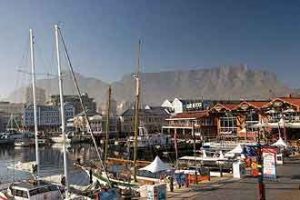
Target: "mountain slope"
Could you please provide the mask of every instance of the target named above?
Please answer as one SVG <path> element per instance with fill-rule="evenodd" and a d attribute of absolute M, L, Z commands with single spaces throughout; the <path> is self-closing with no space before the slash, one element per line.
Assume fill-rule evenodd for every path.
<path fill-rule="evenodd" d="M 275 74 L 267 71 L 257 70 L 250 69 L 242 66 L 236 67 L 223 67 L 204 69 L 200 69 L 180 71 L 169 71 L 153 73 L 142 73 L 142 102 L 146 104 L 152 104 L 157 105 L 161 104 L 164 99 L 173 99 L 174 97 L 189 98 L 220 99 L 241 99 L 239 98 L 250 99 L 267 98 L 286 95 L 292 91 L 278 80 Z M 76 74 L 78 78 L 80 87 L 83 92 L 87 92 L 90 96 L 95 98 L 98 104 L 106 101 L 107 90 L 108 84 L 95 78 L 89 78 Z M 114 99 L 118 101 L 133 101 L 135 93 L 135 81 L 132 75 L 126 75 L 119 81 L 112 83 L 112 94 Z M 47 79 L 37 81 L 38 86 L 47 90 L 47 95 L 58 93 L 57 78 L 53 79 Z M 75 90 L 71 79 L 69 75 L 65 75 L 64 82 L 65 89 L 64 94 L 74 94 Z M 10 97 L 11 100 L 15 96 L 15 92 Z"/>

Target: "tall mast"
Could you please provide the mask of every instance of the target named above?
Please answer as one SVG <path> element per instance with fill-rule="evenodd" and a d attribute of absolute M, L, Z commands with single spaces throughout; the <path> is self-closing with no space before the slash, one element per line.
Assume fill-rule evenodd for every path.
<path fill-rule="evenodd" d="M 136 165 L 137 157 L 137 139 L 139 127 L 139 119 L 140 101 L 140 62 L 141 44 L 141 40 L 139 40 L 138 46 L 137 65 L 137 70 L 135 78 L 136 80 L 136 97 L 135 108 L 135 112 L 134 131 L 134 181 L 137 182 L 137 169 Z"/>
<path fill-rule="evenodd" d="M 55 25 L 55 32 L 56 46 L 57 62 L 59 81 L 59 86 L 60 98 L 60 102 L 61 110 L 60 108 L 61 114 L 61 119 L 62 127 L 61 125 L 63 140 L 63 146 L 64 164 L 64 174 L 66 189 L 66 197 L 68 200 L 69 193 L 68 195 L 69 189 L 67 165 L 67 161 L 66 144 L 65 124 L 65 122 L 64 105 L 63 92 L 62 75 L 61 70 L 60 56 L 59 49 L 59 41 L 58 34 L 59 29 L 58 25 Z"/>
<path fill-rule="evenodd" d="M 35 84 L 36 80 L 35 73 L 35 66 L 34 47 L 34 38 L 32 29 L 29 30 L 30 36 L 30 50 L 31 62 L 32 88 L 33 101 L 34 117 L 34 122 L 35 140 L 35 151 L 36 157 L 37 173 L 36 178 L 39 179 L 40 167 L 39 153 L 38 140 L 38 133 L 37 116 L 37 112 L 36 97 Z"/>
<path fill-rule="evenodd" d="M 100 162 L 102 169 L 106 175 L 107 177 L 107 182 L 109 187 L 111 187 L 112 186 L 107 172 L 103 163 L 102 158 L 102 154 L 103 152 L 101 148 L 98 148 L 93 132 L 93 130 L 91 127 L 90 121 L 87 114 L 87 111 L 83 103 L 82 96 L 79 87 L 78 82 L 75 75 L 71 61 L 67 50 L 65 42 L 60 29 L 58 27 L 57 29 L 57 34 L 60 35 L 61 40 L 65 55 L 66 56 L 70 71 L 71 71 L 73 82 L 78 94 L 81 106 L 83 110 L 84 115 L 87 122 L 88 129 L 90 133 L 93 143 L 95 147 L 96 152 Z"/>
<path fill-rule="evenodd" d="M 106 128 L 105 144 L 105 145 L 104 154 L 105 152 L 104 160 L 106 163 L 108 152 L 108 145 L 109 135 L 110 121 L 111 99 L 111 86 L 110 84 L 108 91 L 108 95 L 107 110 Z"/>

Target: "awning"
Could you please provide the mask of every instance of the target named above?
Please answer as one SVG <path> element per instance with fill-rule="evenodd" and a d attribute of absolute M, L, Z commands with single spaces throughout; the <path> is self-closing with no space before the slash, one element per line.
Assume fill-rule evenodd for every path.
<path fill-rule="evenodd" d="M 235 148 L 225 154 L 226 157 L 232 157 L 236 154 L 241 154 L 243 152 L 243 148 L 242 148 L 241 144 L 238 144 Z"/>
<path fill-rule="evenodd" d="M 172 168 L 169 165 L 169 164 L 164 163 L 157 155 L 153 162 L 148 165 L 144 167 L 139 169 L 140 170 L 151 171 L 149 172 L 154 173 L 162 171 L 170 170 Z"/>

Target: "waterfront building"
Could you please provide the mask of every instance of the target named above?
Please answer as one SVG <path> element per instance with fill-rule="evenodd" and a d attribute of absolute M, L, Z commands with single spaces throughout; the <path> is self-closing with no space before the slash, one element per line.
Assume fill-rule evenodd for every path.
<path fill-rule="evenodd" d="M 154 107 L 146 106 L 146 108 L 142 109 L 139 110 L 139 113 L 140 125 L 145 127 L 148 131 L 150 133 L 154 133 L 161 132 L 162 126 L 167 124 L 166 123 L 165 119 L 169 118 L 170 114 L 169 110 L 163 107 Z M 120 116 L 121 126 L 121 132 L 126 135 L 135 133 L 134 132 L 134 116 L 135 110 L 133 109 L 128 109 Z"/>
<path fill-rule="evenodd" d="M 107 118 L 99 113 L 90 111 L 87 111 L 87 115 L 89 119 L 91 128 L 93 132 L 94 135 L 104 137 L 106 132 L 106 124 Z M 88 125 L 85 119 L 84 113 L 80 113 L 73 117 L 75 118 L 69 120 L 70 123 L 72 120 L 73 124 L 73 126 L 77 132 L 90 133 L 92 132 L 88 129 Z M 111 116 L 110 118 L 109 127 L 109 133 L 110 137 L 117 136 L 119 133 L 120 129 L 119 118 L 115 116 Z M 69 127 L 71 124 L 69 123 Z"/>
<path fill-rule="evenodd" d="M 75 109 L 75 115 L 80 113 L 83 112 L 82 105 L 81 107 L 80 98 L 79 99 L 78 95 L 64 95 L 64 101 L 73 105 Z M 89 97 L 87 93 L 83 93 L 81 97 L 86 110 L 93 111 L 91 112 L 96 112 L 97 108 L 95 100 L 93 98 Z M 55 106 L 59 106 L 60 104 L 60 96 L 58 95 L 51 95 L 50 99 L 48 103 L 49 104 Z"/>
<path fill-rule="evenodd" d="M 167 123 L 166 125 L 162 126 L 163 132 L 170 135 L 171 135 L 173 138 L 175 134 L 178 139 L 192 139 L 194 138 L 206 140 L 209 139 L 216 138 L 217 134 L 217 122 L 215 117 L 207 110 L 202 110 L 204 111 L 191 111 L 187 112 L 179 113 L 170 117 L 170 118 L 166 119 Z"/>
<path fill-rule="evenodd" d="M 263 106 L 264 111 L 265 111 L 263 116 L 264 120 L 268 122 L 268 130 L 270 135 L 278 137 L 279 135 L 286 140 L 291 140 L 300 139 L 300 98 L 289 96 L 287 97 L 282 97 L 271 99 L 273 100 Z"/>
<path fill-rule="evenodd" d="M 167 99 L 162 103 L 161 107 L 169 108 L 170 111 L 175 114 L 185 112 L 195 111 L 208 110 L 212 107 L 218 103 L 233 103 L 237 104 L 241 102 L 241 100 L 218 100 L 198 99 L 186 99 L 174 98 L 173 102 Z"/>
<path fill-rule="evenodd" d="M 225 104 L 219 103 L 210 109 L 210 113 L 214 115 L 217 121 L 217 128 L 218 134 L 217 132 L 218 137 L 223 138 L 230 137 L 234 138 L 255 139 L 258 133 L 258 128 L 254 128 L 253 124 L 254 125 L 260 122 L 262 118 L 263 113 L 261 111 L 262 107 L 270 101 L 264 100 L 266 101 L 244 101 L 238 104 L 234 102 L 230 104 L 229 103 Z"/>
<path fill-rule="evenodd" d="M 39 130 L 48 131 L 59 131 L 59 129 L 61 125 L 60 110 L 60 106 L 46 105 L 38 105 L 37 108 L 37 120 L 39 128 Z M 24 121 L 24 127 L 27 129 L 33 129 L 34 125 L 34 116 L 33 105 L 29 105 L 25 108 L 23 117 Z M 75 113 L 75 109 L 73 105 L 69 103 L 65 103 L 64 107 L 65 111 L 65 117 L 66 121 L 74 117 Z"/>
<path fill-rule="evenodd" d="M 210 109 L 210 114 L 214 115 L 217 121 L 217 135 L 221 138 L 229 137 L 234 138 L 256 140 L 258 136 L 268 139 L 274 139 L 274 140 L 280 136 L 286 140 L 300 139 L 300 98 L 293 97 L 289 96 L 290 97 L 280 97 L 269 100 L 252 100 L 244 101 L 238 104 L 233 103 L 231 104 L 225 104 L 219 103 Z"/>

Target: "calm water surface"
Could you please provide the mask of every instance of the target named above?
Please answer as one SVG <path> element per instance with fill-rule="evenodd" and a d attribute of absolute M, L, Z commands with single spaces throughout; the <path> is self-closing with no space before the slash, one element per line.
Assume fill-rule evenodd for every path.
<path fill-rule="evenodd" d="M 19 180 L 31 177 L 31 174 L 24 172 L 11 169 L 8 169 L 8 166 L 14 165 L 21 161 L 22 162 L 35 161 L 35 147 L 24 147 L 0 146 L 0 182 L 10 182 L 14 180 Z M 93 147 L 88 144 L 76 144 L 69 147 L 67 151 L 68 159 L 68 166 L 70 183 L 72 184 L 85 185 L 89 183 L 89 179 L 86 173 L 74 168 L 73 164 L 78 157 L 82 160 L 96 159 L 96 153 Z M 62 145 L 54 144 L 54 145 L 45 147 L 41 147 L 39 151 L 40 157 L 40 176 L 44 176 L 57 175 L 63 174 L 63 156 Z"/>

